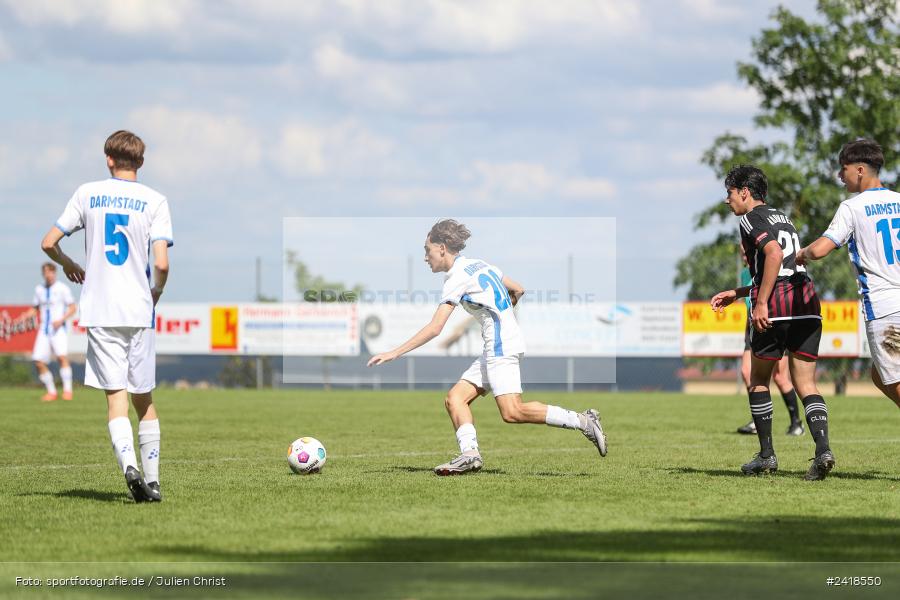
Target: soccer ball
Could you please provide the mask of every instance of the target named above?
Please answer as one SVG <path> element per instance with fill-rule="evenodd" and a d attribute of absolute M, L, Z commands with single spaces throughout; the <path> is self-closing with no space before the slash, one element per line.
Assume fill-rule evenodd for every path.
<path fill-rule="evenodd" d="M 322 468 L 326 461 L 326 451 L 322 443 L 316 439 L 311 437 L 303 437 L 296 440 L 289 446 L 287 454 L 287 461 L 292 471 L 298 474 L 307 474 L 318 473 Z"/>

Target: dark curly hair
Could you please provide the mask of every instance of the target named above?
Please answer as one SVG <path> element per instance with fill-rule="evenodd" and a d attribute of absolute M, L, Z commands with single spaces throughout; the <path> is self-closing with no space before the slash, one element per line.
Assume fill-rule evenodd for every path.
<path fill-rule="evenodd" d="M 735 165 L 727 174 L 725 180 L 725 188 L 735 188 L 739 190 L 745 187 L 750 191 L 752 197 L 757 200 L 765 201 L 767 194 L 768 185 L 766 176 L 761 169 L 751 165 Z"/>

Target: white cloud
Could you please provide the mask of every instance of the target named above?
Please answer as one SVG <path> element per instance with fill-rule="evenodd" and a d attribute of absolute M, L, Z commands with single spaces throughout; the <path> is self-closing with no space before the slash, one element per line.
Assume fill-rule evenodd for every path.
<path fill-rule="evenodd" d="M 655 117 L 677 114 L 712 114 L 728 116 L 749 117 L 759 109 L 760 97 L 754 89 L 726 81 L 720 81 L 691 87 L 677 87 L 643 86 L 631 88 L 620 87 L 614 90 L 598 89 L 591 90 L 578 94 L 583 102 L 604 107 L 608 111 L 651 114 Z"/>
<path fill-rule="evenodd" d="M 498 194 L 524 196 L 541 195 L 553 186 L 554 178 L 544 164 L 524 162 L 498 162 L 476 161 L 468 172 L 464 173 L 464 179 L 475 180 L 481 193 L 487 195 Z"/>
<path fill-rule="evenodd" d="M 609 179 L 578 176 L 572 177 L 551 171 L 544 164 L 525 162 L 497 162 L 477 161 L 463 175 L 463 180 L 475 181 L 478 196 L 482 198 L 491 198 L 496 196 L 519 197 L 559 197 L 579 200 L 588 199 L 605 199 L 615 197 L 616 187 Z"/>
<path fill-rule="evenodd" d="M 280 141 L 274 149 L 271 157 L 286 175 L 297 177 L 314 177 L 328 175 L 345 177 L 378 176 L 394 172 L 390 159 L 394 150 L 394 142 L 371 131 L 352 118 L 330 125 L 323 126 L 300 122 L 291 123 L 282 128 Z"/>
<path fill-rule="evenodd" d="M 744 17 L 745 12 L 742 6 L 738 4 L 730 4 L 721 0 L 679 0 L 679 4 L 687 14 L 707 22 L 721 22 L 734 21 Z"/>
<path fill-rule="evenodd" d="M 558 199 L 579 201 L 611 199 L 615 197 L 618 188 L 608 179 L 579 176 L 567 176 L 553 171 L 541 163 L 516 161 L 506 162 L 494 162 L 479 160 L 464 169 L 455 185 L 440 185 L 386 186 L 379 190 L 378 197 L 389 205 L 408 206 L 435 204 L 442 206 L 466 206 L 476 202 L 482 208 L 505 202 L 529 202 L 546 199 Z"/>
<path fill-rule="evenodd" d="M 84 24 L 99 25 L 111 31 L 122 33 L 173 31 L 186 26 L 190 20 L 194 26 L 199 22 L 189 18 L 192 3 L 187 0 L 80 0 L 76 2 L 61 2 L 54 0 L 30 0 L 23 2 L 16 0 L 2 0 L 3 4 L 22 22 L 28 25 L 58 25 L 69 27 Z"/>
<path fill-rule="evenodd" d="M 576 199 L 602 199 L 614 197 L 616 191 L 616 187 L 610 180 L 602 178 L 590 178 L 580 177 L 561 182 L 560 189 L 563 196 Z"/>
<path fill-rule="evenodd" d="M 260 162 L 262 155 L 260 136 L 257 131 L 243 122 L 239 117 L 189 109 L 176 109 L 160 105 L 135 108 L 126 120 L 136 133 L 142 136 L 147 146 L 146 160 L 149 167 L 161 177 L 170 181 L 214 173 L 235 175 L 241 170 L 256 167 Z"/>
<path fill-rule="evenodd" d="M 457 53 L 493 53 L 510 51 L 532 42 L 551 38 L 561 42 L 588 41 L 596 42 L 598 38 L 621 37 L 637 29 L 641 22 L 641 6 L 632 2 L 610 2 L 602 0 L 522 0 L 515 2 L 504 0 L 392 0 L 373 2 L 366 0 L 344 0 L 340 5 L 355 26 L 386 48 L 391 50 L 426 49 Z"/>
<path fill-rule="evenodd" d="M 0 62 L 4 62 L 12 59 L 13 55 L 12 51 L 2 35 L 0 33 Z"/>
<path fill-rule="evenodd" d="M 335 85 L 342 98 L 349 103 L 394 108 L 406 106 L 409 99 L 402 79 L 408 79 L 416 68 L 404 68 L 377 61 L 367 60 L 357 57 L 345 51 L 341 45 L 334 42 L 323 42 L 313 52 L 313 68 L 322 79 Z"/>
<path fill-rule="evenodd" d="M 30 148 L 0 144 L 0 187 L 10 187 L 25 180 L 34 175 L 43 175 L 56 174 L 68 163 L 70 154 L 66 147 L 54 144 L 44 147 L 38 147 Z"/>

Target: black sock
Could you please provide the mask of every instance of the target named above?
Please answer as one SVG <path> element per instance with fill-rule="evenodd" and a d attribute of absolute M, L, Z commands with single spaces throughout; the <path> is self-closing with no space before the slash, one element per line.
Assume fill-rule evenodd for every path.
<path fill-rule="evenodd" d="M 750 408 L 754 423 L 755 424 L 760 445 L 760 457 L 767 458 L 774 454 L 772 443 L 772 426 L 773 408 L 769 391 L 767 390 L 760 392 L 749 392 L 749 398 Z"/>
<path fill-rule="evenodd" d="M 824 452 L 830 450 L 828 436 L 827 409 L 824 399 L 821 395 L 811 395 L 802 399 L 806 415 L 806 421 L 810 432 L 816 444 L 816 456 L 820 455 Z"/>
<path fill-rule="evenodd" d="M 793 388 L 788 392 L 782 394 L 783 399 L 791 420 L 792 425 L 801 424 L 796 392 Z"/>

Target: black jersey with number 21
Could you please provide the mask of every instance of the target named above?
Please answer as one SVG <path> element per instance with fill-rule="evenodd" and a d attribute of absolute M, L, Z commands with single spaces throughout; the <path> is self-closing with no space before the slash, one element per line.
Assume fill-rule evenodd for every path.
<path fill-rule="evenodd" d="M 779 211 L 762 203 L 740 219 L 741 240 L 753 281 L 753 287 L 751 293 L 751 304 L 755 306 L 765 267 L 765 255 L 763 248 L 771 241 L 777 242 L 782 249 L 783 257 L 773 290 L 768 302 L 769 320 L 780 320 L 802 318 L 821 318 L 820 303 L 813 284 L 804 267 L 796 264 L 796 252 L 801 246 L 795 227 L 788 217 Z"/>

